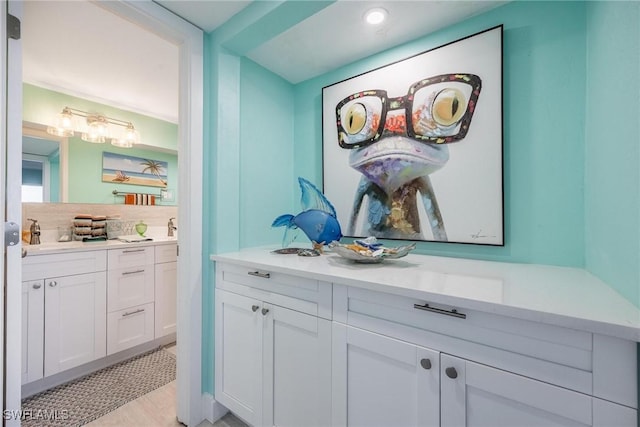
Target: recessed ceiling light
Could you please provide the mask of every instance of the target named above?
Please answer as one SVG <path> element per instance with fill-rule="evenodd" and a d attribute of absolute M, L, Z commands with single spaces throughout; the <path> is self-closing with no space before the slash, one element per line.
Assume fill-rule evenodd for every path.
<path fill-rule="evenodd" d="M 385 20 L 387 15 L 387 11 L 382 8 L 372 8 L 365 13 L 364 18 L 366 22 L 372 25 L 377 25 L 381 23 Z"/>

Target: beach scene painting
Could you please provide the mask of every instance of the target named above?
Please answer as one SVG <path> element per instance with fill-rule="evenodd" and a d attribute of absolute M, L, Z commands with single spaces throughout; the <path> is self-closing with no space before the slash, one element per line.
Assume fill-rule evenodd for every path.
<path fill-rule="evenodd" d="M 106 182 L 137 185 L 167 188 L 167 179 L 168 163 L 165 161 L 161 161 L 107 152 L 103 152 L 103 164 L 102 181 Z"/>

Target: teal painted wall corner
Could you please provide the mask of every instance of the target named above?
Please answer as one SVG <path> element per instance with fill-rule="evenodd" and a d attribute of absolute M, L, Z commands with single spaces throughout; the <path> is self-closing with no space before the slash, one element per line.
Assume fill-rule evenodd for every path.
<path fill-rule="evenodd" d="M 640 308 L 640 168 L 640 147 L 638 143 L 640 132 L 640 83 L 637 77 L 640 72 L 640 2 L 587 2 L 587 84 L 585 197 L 586 235 L 586 264 L 588 269 L 611 285 L 621 294 Z"/>

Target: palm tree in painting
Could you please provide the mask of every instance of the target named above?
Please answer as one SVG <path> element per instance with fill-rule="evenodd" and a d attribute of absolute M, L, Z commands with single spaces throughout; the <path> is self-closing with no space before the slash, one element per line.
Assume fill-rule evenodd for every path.
<path fill-rule="evenodd" d="M 163 170 L 163 166 L 160 162 L 153 160 L 145 159 L 145 161 L 140 164 L 146 167 L 142 171 L 142 173 L 146 173 L 148 171 L 154 175 L 158 178 L 162 185 L 166 186 L 168 181 L 163 180 L 160 174 Z"/>

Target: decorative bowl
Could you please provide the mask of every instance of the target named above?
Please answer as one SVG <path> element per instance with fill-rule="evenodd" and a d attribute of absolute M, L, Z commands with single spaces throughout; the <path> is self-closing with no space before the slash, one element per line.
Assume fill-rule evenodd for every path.
<path fill-rule="evenodd" d="M 136 232 L 137 232 L 139 236 L 144 237 L 144 233 L 145 233 L 147 229 L 147 225 L 141 221 L 139 223 L 135 225 Z"/>
<path fill-rule="evenodd" d="M 331 250 L 344 258 L 361 263 L 377 263 L 381 262 L 385 259 L 397 259 L 405 256 L 416 247 L 415 243 L 403 246 L 392 248 L 388 248 L 377 242 L 375 237 L 369 237 L 366 239 L 360 240 L 356 240 L 351 244 L 342 244 L 335 241 L 329 244 Z"/>

